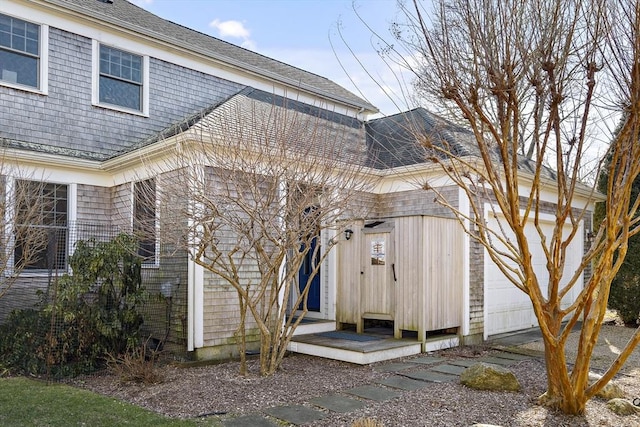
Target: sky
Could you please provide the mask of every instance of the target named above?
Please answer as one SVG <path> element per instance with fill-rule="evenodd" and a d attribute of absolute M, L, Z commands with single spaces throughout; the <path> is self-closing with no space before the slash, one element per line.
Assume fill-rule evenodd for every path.
<path fill-rule="evenodd" d="M 337 83 L 373 104 L 384 114 L 391 114 L 407 109 L 406 104 L 395 95 L 388 97 L 388 93 L 399 94 L 403 84 L 398 83 L 398 68 L 393 69 L 386 65 L 377 52 L 379 44 L 372 30 L 381 35 L 387 40 L 391 40 L 389 28 L 398 14 L 396 0 L 130 0 L 135 4 L 163 18 L 325 77 Z"/>

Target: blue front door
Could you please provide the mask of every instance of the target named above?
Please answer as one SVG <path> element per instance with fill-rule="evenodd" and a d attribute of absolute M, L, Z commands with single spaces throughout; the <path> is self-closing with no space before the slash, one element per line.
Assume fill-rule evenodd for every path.
<path fill-rule="evenodd" d="M 299 272 L 299 288 L 301 293 L 307 284 L 312 273 L 317 264 L 319 256 L 320 250 L 316 250 L 316 246 L 318 242 L 318 237 L 316 237 L 311 240 L 311 246 L 304 259 Z M 316 274 L 311 281 L 308 294 L 307 307 L 309 311 L 320 311 L 320 270 L 319 268 Z M 302 303 L 299 308 L 300 309 L 304 308 L 303 307 Z"/>

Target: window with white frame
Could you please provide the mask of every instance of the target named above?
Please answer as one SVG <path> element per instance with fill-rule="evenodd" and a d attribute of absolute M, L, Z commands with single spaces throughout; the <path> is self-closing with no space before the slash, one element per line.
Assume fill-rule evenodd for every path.
<path fill-rule="evenodd" d="M 156 184 L 154 179 L 148 179 L 143 181 L 135 182 L 133 188 L 133 230 L 138 239 L 138 255 L 143 258 L 143 264 L 157 264 L 156 248 L 157 240 L 156 196 Z"/>
<path fill-rule="evenodd" d="M 26 271 L 31 270 L 66 270 L 68 254 L 68 186 L 63 184 L 43 183 L 38 181 L 16 180 L 14 190 L 16 217 L 16 229 L 14 251 L 14 266 L 19 266 Z"/>
<path fill-rule="evenodd" d="M 143 112 L 144 94 L 144 56 L 137 55 L 118 49 L 100 44 L 99 47 L 99 65 L 98 100 L 100 104 L 106 104 Z"/>
<path fill-rule="evenodd" d="M 47 27 L 42 26 L 0 13 L 0 82 L 6 84 L 24 86 L 24 87 L 44 90 L 46 78 L 41 66 L 45 59 Z"/>

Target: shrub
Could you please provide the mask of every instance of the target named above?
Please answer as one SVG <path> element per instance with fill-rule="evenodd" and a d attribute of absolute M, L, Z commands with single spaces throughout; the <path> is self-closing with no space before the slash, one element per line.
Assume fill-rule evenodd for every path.
<path fill-rule="evenodd" d="M 0 326 L 0 362 L 7 371 L 19 373 L 23 372 L 37 374 L 44 373 L 44 355 L 39 352 L 44 343 L 48 328 L 47 319 L 37 310 L 30 309 L 28 310 L 16 310 L 12 311 L 4 324 Z"/>
<path fill-rule="evenodd" d="M 611 285 L 608 308 L 615 309 L 622 320 L 627 325 L 637 325 L 640 315 L 640 275 L 632 274 L 626 274 L 620 271 Z"/>
<path fill-rule="evenodd" d="M 74 253 L 69 260 L 74 275 L 64 275 L 53 282 L 47 293 L 41 293 L 41 301 L 36 310 L 14 311 L 0 331 L 0 361 L 7 366 L 24 373 L 37 374 L 49 373 L 55 376 L 65 376 L 91 371 L 101 366 L 108 354 L 121 354 L 139 345 L 139 330 L 142 323 L 142 316 L 139 311 L 144 295 L 141 278 L 141 260 L 136 254 L 137 243 L 135 237 L 125 234 L 121 234 L 109 242 L 99 242 L 94 239 L 78 242 Z"/>
<path fill-rule="evenodd" d="M 107 367 L 123 382 L 133 382 L 147 384 L 153 384 L 161 382 L 163 378 L 156 366 L 156 362 L 158 358 L 158 352 L 150 349 L 147 344 L 145 344 L 129 350 L 118 356 L 108 355 Z"/>

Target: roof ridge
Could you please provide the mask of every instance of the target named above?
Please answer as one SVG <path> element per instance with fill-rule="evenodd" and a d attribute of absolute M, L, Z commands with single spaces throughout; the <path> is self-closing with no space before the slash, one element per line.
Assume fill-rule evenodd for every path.
<path fill-rule="evenodd" d="M 364 108 L 373 112 L 378 110 L 372 104 L 328 78 L 210 35 L 159 16 L 127 0 L 114 0 L 112 4 L 103 3 L 93 0 L 39 0 L 45 3 L 65 8 L 76 13 L 88 16 L 173 45 L 180 48 L 209 58 L 280 83 L 351 107 Z M 106 13 L 107 8 L 113 8 L 114 14 Z M 132 6 L 134 10 L 126 10 Z"/>

